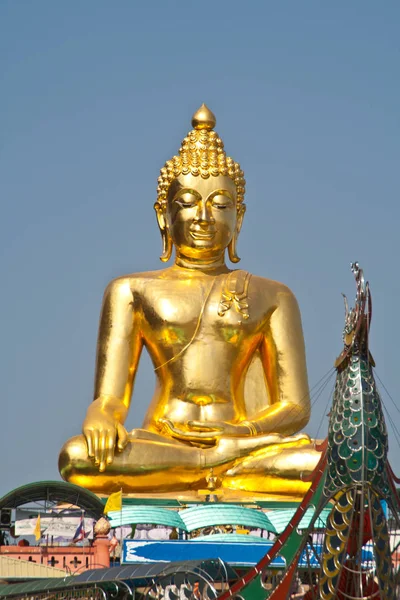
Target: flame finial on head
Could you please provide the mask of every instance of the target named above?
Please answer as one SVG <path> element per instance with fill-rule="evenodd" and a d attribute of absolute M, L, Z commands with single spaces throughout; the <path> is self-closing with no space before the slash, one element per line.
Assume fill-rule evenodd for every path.
<path fill-rule="evenodd" d="M 178 155 L 167 161 L 161 171 L 158 179 L 157 198 L 157 203 L 162 206 L 166 204 L 168 191 L 172 181 L 181 175 L 191 174 L 206 179 L 211 176 L 225 175 L 231 178 L 236 186 L 238 207 L 243 201 L 245 190 L 245 178 L 239 164 L 226 155 L 223 142 L 214 129 L 216 122 L 216 117 L 204 103 L 193 116 L 192 121 L 193 128 L 183 140 Z"/>
<path fill-rule="evenodd" d="M 216 126 L 216 118 L 213 112 L 203 103 L 199 109 L 195 112 L 192 118 L 192 127 L 197 130 L 202 130 L 204 129 L 210 131 Z"/>

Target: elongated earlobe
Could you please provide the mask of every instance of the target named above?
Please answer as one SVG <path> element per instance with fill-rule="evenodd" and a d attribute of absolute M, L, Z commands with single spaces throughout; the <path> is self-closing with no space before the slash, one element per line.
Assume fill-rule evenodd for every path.
<path fill-rule="evenodd" d="M 246 206 L 243 202 L 238 205 L 237 210 L 237 221 L 236 228 L 231 241 L 228 246 L 228 252 L 229 258 L 232 263 L 237 263 L 241 260 L 237 253 L 237 249 L 236 249 L 238 237 L 241 230 L 242 225 L 244 216 L 246 210 Z"/>
<path fill-rule="evenodd" d="M 169 234 L 165 216 L 164 208 L 161 203 L 157 202 L 154 205 L 155 213 L 156 211 L 157 220 L 162 239 L 162 245 L 163 249 L 160 258 L 161 262 L 168 262 L 171 256 L 173 247 L 172 240 Z"/>
<path fill-rule="evenodd" d="M 231 262 L 236 263 L 240 261 L 240 257 L 237 255 L 236 246 L 240 231 L 242 229 L 244 213 L 246 212 L 246 206 L 244 202 L 241 202 L 237 208 L 237 221 L 235 231 L 230 242 L 228 246 L 228 252 L 229 258 Z"/>
<path fill-rule="evenodd" d="M 160 259 L 163 262 L 168 262 L 171 257 L 173 246 L 172 241 L 167 229 L 166 228 L 163 230 L 161 230 L 162 243 L 163 249 Z"/>
<path fill-rule="evenodd" d="M 240 261 L 240 257 L 237 254 L 236 248 L 237 242 L 237 235 L 239 235 L 235 232 L 233 236 L 231 241 L 228 246 L 228 251 L 229 259 L 230 259 L 232 263 L 237 263 Z"/>

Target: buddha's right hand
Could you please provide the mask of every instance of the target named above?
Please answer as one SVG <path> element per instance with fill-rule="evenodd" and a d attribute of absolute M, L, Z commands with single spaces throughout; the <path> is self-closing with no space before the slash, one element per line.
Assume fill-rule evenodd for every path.
<path fill-rule="evenodd" d="M 88 409 L 86 417 L 83 424 L 83 433 L 86 439 L 88 448 L 88 456 L 94 460 L 95 465 L 99 466 L 99 472 L 105 471 L 106 465 L 113 463 L 115 448 L 121 451 L 124 449 L 128 441 L 128 433 L 122 423 L 125 419 L 127 410 L 125 406 L 119 399 L 111 397 L 101 397 L 92 402 Z"/>

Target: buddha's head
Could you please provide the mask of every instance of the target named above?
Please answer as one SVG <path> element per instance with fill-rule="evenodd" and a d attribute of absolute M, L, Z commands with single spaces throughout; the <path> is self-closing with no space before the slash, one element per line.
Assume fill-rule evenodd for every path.
<path fill-rule="evenodd" d="M 239 164 L 225 154 L 223 142 L 214 130 L 216 119 L 212 112 L 203 104 L 193 117 L 192 122 L 193 129 L 183 141 L 178 155 L 169 160 L 162 169 L 158 181 L 158 197 L 154 206 L 163 242 L 163 252 L 160 258 L 165 262 L 169 260 L 174 244 L 178 255 L 191 261 L 207 262 L 223 256 L 227 247 L 231 261 L 236 263 L 240 260 L 236 252 L 236 245 L 245 212 L 244 196 L 245 190 L 245 180 Z"/>

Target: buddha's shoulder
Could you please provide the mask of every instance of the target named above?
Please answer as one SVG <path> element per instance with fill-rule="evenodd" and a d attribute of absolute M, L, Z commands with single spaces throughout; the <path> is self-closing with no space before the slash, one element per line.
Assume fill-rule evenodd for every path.
<path fill-rule="evenodd" d="M 278 281 L 254 275 L 252 275 L 250 282 L 250 288 L 251 292 L 266 296 L 271 299 L 271 301 L 279 303 L 279 300 L 283 298 L 291 299 L 295 300 L 295 297 L 291 289 L 286 285 Z"/>
<path fill-rule="evenodd" d="M 165 280 L 167 277 L 167 269 L 161 269 L 159 270 L 140 272 L 123 275 L 111 280 L 106 289 L 106 293 L 123 293 L 126 291 L 135 291 L 137 292 L 144 291 L 149 284 Z"/>

